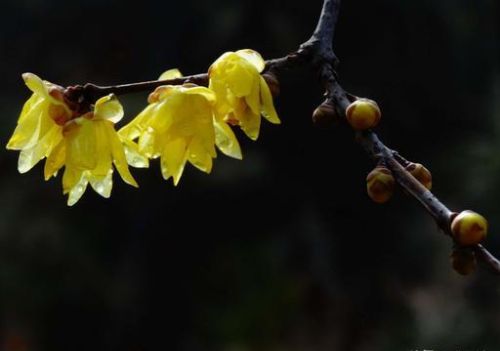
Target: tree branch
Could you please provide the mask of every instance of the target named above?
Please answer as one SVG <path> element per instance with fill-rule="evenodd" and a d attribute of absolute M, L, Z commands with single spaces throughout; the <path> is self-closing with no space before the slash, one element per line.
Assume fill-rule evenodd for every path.
<path fill-rule="evenodd" d="M 310 39 L 303 43 L 298 50 L 283 57 L 266 61 L 266 71 L 276 74 L 281 71 L 300 66 L 311 66 L 317 71 L 326 93 L 327 99 L 336 107 L 337 113 L 345 118 L 346 107 L 356 98 L 344 90 L 338 81 L 336 70 L 339 62 L 333 50 L 333 38 L 340 8 L 340 0 L 324 0 L 322 10 L 316 27 Z M 408 161 L 403 158 L 395 151 L 388 148 L 380 139 L 375 132 L 371 131 L 358 132 L 356 138 L 368 155 L 377 162 L 382 161 L 391 171 L 397 183 L 425 209 L 443 232 L 453 238 L 450 227 L 454 213 L 410 174 L 404 167 Z M 69 104 L 78 105 L 81 110 L 90 109 L 92 104 L 100 97 L 113 93 L 118 95 L 144 91 L 151 91 L 160 85 L 178 85 L 186 83 L 194 83 L 200 85 L 208 85 L 208 75 L 204 73 L 168 80 L 143 82 L 112 86 L 98 86 L 91 83 L 68 87 L 65 92 L 65 97 Z M 494 273 L 500 276 L 500 262 L 488 250 L 479 244 L 472 247 L 477 259 L 488 267 Z"/>

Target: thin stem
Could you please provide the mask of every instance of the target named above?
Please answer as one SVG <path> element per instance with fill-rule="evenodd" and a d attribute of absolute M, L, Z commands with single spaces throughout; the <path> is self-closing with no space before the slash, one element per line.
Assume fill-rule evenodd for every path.
<path fill-rule="evenodd" d="M 310 39 L 300 45 L 297 51 L 291 53 L 287 56 L 266 61 L 266 72 L 276 73 L 279 71 L 299 66 L 309 66 L 315 68 L 324 87 L 328 99 L 345 118 L 345 109 L 356 97 L 346 92 L 339 83 L 336 71 L 338 64 L 338 60 L 333 50 L 333 38 L 340 8 L 340 0 L 324 0 L 321 13 L 316 27 Z M 368 154 L 377 162 L 382 161 L 392 172 L 398 184 L 426 210 L 446 235 L 452 236 L 450 226 L 453 212 L 444 205 L 441 201 L 414 178 L 404 167 L 408 162 L 395 151 L 388 148 L 373 131 L 357 133 L 357 140 Z M 129 84 L 110 86 L 100 86 L 89 84 L 68 87 L 65 92 L 65 97 L 68 103 L 83 111 L 89 110 L 91 106 L 99 97 L 113 93 L 119 95 L 144 91 L 151 91 L 160 85 L 177 85 L 190 82 L 200 85 L 208 85 L 208 75 L 204 73 L 169 80 L 140 82 Z M 478 260 L 486 265 L 494 273 L 500 276 L 500 262 L 488 250 L 479 244 L 472 247 Z"/>
<path fill-rule="evenodd" d="M 321 42 L 321 46 L 325 47 L 327 49 L 332 47 L 333 39 L 337 21 L 340 10 L 340 0 L 324 0 L 322 10 L 316 27 L 312 36 L 310 40 L 317 40 Z"/>

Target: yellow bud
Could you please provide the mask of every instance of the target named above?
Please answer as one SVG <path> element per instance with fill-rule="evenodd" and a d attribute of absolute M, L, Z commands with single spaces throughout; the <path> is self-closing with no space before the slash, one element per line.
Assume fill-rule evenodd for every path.
<path fill-rule="evenodd" d="M 366 180 L 367 182 L 367 192 L 370 197 L 374 202 L 379 203 L 384 203 L 388 201 L 394 192 L 395 182 L 391 172 L 385 167 L 381 166 L 377 166 L 376 168 L 369 173 Z"/>
<path fill-rule="evenodd" d="M 329 101 L 325 101 L 314 110 L 312 117 L 313 122 L 315 126 L 320 127 L 327 127 L 331 126 L 335 124 L 339 121 L 339 117 L 335 108 Z"/>
<path fill-rule="evenodd" d="M 410 163 L 406 168 L 421 184 L 429 190 L 432 188 L 432 177 L 431 173 L 426 167 L 419 163 Z"/>
<path fill-rule="evenodd" d="M 349 105 L 346 110 L 346 114 L 347 120 L 353 129 L 358 130 L 364 130 L 372 128 L 376 126 L 379 122 L 381 118 L 381 112 L 376 102 L 375 101 L 363 98 L 360 98 Z"/>
<path fill-rule="evenodd" d="M 468 210 L 460 212 L 451 222 L 451 231 L 457 243 L 462 246 L 468 246 L 477 244 L 485 238 L 487 234 L 488 224 L 486 219 L 478 213 Z"/>
<path fill-rule="evenodd" d="M 280 84 L 275 74 L 271 73 L 272 72 L 268 72 L 264 74 L 262 74 L 262 76 L 265 80 L 270 90 L 273 97 L 275 98 L 279 96 L 280 92 Z"/>
<path fill-rule="evenodd" d="M 462 275 L 468 275 L 474 272 L 477 266 L 477 262 L 473 251 L 469 249 L 459 248 L 455 248 L 452 253 L 450 257 L 451 263 L 454 270 L 458 273 Z"/>

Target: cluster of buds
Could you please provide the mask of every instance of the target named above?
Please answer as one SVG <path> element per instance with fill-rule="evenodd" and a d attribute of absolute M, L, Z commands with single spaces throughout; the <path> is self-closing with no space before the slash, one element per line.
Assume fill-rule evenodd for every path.
<path fill-rule="evenodd" d="M 345 116 L 347 121 L 352 128 L 359 131 L 370 129 L 375 127 L 379 122 L 381 118 L 381 112 L 376 102 L 372 100 L 364 98 L 358 98 L 347 107 L 345 111 Z M 315 109 L 312 115 L 312 119 L 315 126 L 322 127 L 327 127 L 338 124 L 342 120 L 341 115 L 335 105 L 330 99 L 327 99 Z"/>
<path fill-rule="evenodd" d="M 477 263 L 472 247 L 482 241 L 487 235 L 488 224 L 486 218 L 475 212 L 467 210 L 453 216 L 451 222 L 450 229 L 456 245 L 450 257 L 454 270 L 463 275 L 467 275 L 475 271 Z M 363 98 L 358 98 L 347 107 L 345 111 L 346 120 L 354 130 L 361 131 L 373 128 L 381 121 L 381 111 L 375 101 Z M 393 173 L 381 162 L 368 174 L 366 179 L 367 193 L 372 200 L 377 203 L 385 203 L 392 197 L 395 187 L 395 181 Z M 340 120 L 338 111 L 329 99 L 317 107 L 313 114 L 313 123 L 318 126 L 328 126 Z M 404 161 L 405 170 L 409 173 L 429 191 L 432 187 L 432 174 L 423 164 Z"/>

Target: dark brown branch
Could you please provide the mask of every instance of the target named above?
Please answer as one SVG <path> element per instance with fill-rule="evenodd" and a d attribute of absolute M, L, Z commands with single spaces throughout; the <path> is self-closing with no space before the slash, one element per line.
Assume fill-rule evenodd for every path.
<path fill-rule="evenodd" d="M 318 23 L 311 38 L 302 44 L 296 52 L 292 52 L 287 56 L 266 61 L 266 72 L 277 73 L 284 70 L 299 66 L 310 66 L 316 69 L 326 92 L 327 98 L 336 108 L 339 114 L 345 117 L 345 110 L 355 97 L 344 90 L 338 81 L 336 70 L 338 65 L 338 60 L 333 50 L 333 38 L 340 7 L 340 0 L 324 0 Z M 408 162 L 395 151 L 388 148 L 373 131 L 366 131 L 357 133 L 357 140 L 368 154 L 377 162 L 383 161 L 393 174 L 398 184 L 411 196 L 421 204 L 442 230 L 446 234 L 452 237 L 450 223 L 454 213 L 450 210 L 434 195 L 415 179 L 404 167 Z M 118 95 L 144 91 L 151 91 L 162 85 L 177 85 L 190 82 L 200 85 L 208 85 L 208 78 L 207 73 L 160 81 L 151 81 L 112 86 L 99 86 L 90 84 L 68 87 L 65 93 L 67 101 L 82 111 L 89 110 L 92 104 L 100 97 L 113 93 Z M 478 260 L 483 263 L 494 273 L 500 275 L 500 262 L 487 250 L 480 244 L 472 247 Z"/>
<path fill-rule="evenodd" d="M 371 157 L 377 162 L 382 161 L 390 169 L 399 185 L 411 196 L 422 205 L 435 221 L 445 234 L 451 236 L 451 230 L 450 225 L 453 214 L 441 201 L 414 178 L 403 166 L 407 161 L 385 145 L 373 131 L 357 133 L 357 140 Z M 345 117 L 345 112 L 353 97 L 344 90 L 338 82 L 336 71 L 338 61 L 333 51 L 331 44 L 334 28 L 327 28 L 335 25 L 338 15 L 340 0 L 324 0 L 323 9 L 316 29 L 310 40 L 300 47 L 311 45 L 315 48 L 312 53 L 311 63 L 316 66 L 321 80 L 325 88 L 328 99 L 336 106 L 339 113 Z M 472 247 L 478 260 L 486 265 L 494 273 L 500 276 L 500 262 L 487 250 L 480 244 Z"/>

